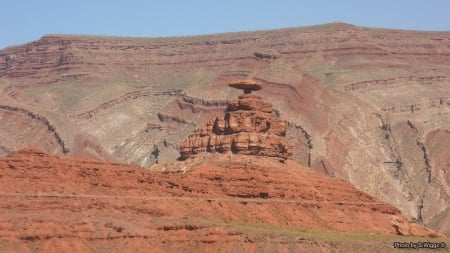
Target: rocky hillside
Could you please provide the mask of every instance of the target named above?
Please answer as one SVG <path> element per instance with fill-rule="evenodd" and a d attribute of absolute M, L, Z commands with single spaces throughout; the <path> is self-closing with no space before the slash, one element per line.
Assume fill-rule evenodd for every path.
<path fill-rule="evenodd" d="M 210 119 L 222 115 L 230 100 L 239 94 L 225 85 L 231 80 L 251 78 L 260 82 L 265 88 L 258 94 L 273 105 L 274 113 L 288 120 L 286 135 L 293 145 L 293 158 L 301 164 L 334 177 L 345 179 L 360 189 L 398 207 L 407 217 L 446 233 L 450 233 L 450 178 L 449 173 L 450 147 L 450 33 L 391 30 L 365 28 L 339 23 L 325 25 L 276 30 L 188 37 L 146 39 L 60 35 L 49 35 L 25 45 L 0 50 L 0 155 L 5 155 L 14 150 L 32 144 L 52 154 L 65 154 L 77 157 L 147 166 L 157 162 L 171 161 L 180 156 L 178 143 Z"/>
<path fill-rule="evenodd" d="M 448 243 L 440 234 L 414 223 L 408 222 L 398 209 L 356 189 L 344 180 L 331 178 L 306 168 L 290 160 L 282 164 L 276 159 L 243 155 L 214 154 L 178 162 L 155 165 L 149 171 L 140 167 L 83 160 L 49 155 L 35 149 L 24 149 L 0 159 L 0 252 L 146 252 L 150 249 L 154 252 L 216 252 L 220 250 L 228 252 L 292 251 L 333 252 L 340 250 L 364 252 L 385 251 L 393 248 L 393 241 Z"/>

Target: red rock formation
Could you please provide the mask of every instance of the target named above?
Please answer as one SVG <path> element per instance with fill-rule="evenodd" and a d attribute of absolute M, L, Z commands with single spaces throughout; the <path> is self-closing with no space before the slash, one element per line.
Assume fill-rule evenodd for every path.
<path fill-rule="evenodd" d="M 24 149 L 0 159 L 0 252 L 136 252 L 216 252 L 220 250 L 228 252 L 281 252 L 285 251 L 304 252 L 321 252 L 320 245 L 326 245 L 326 252 L 342 251 L 351 252 L 356 246 L 359 252 L 389 251 L 393 241 L 448 241 L 444 238 L 428 238 L 404 237 L 409 235 L 435 237 L 442 235 L 419 225 L 408 222 L 396 208 L 358 190 L 343 180 L 330 178 L 305 168 L 290 160 L 282 165 L 274 159 L 259 157 L 234 155 L 235 160 L 226 155 L 215 154 L 205 161 L 195 159 L 167 164 L 160 164 L 148 170 L 135 166 L 80 160 L 67 157 L 51 156 L 33 149 Z M 339 238 L 346 238 L 348 244 L 339 242 Z M 198 164 L 187 163 L 197 160 Z M 400 238 L 396 234 L 406 235 Z"/>
<path fill-rule="evenodd" d="M 184 159 L 203 152 L 220 153 L 231 152 L 235 154 L 255 155 L 260 156 L 277 157 L 286 159 L 292 156 L 292 147 L 285 138 L 286 133 L 287 121 L 276 118 L 272 114 L 272 104 L 264 102 L 260 96 L 249 94 L 252 90 L 257 90 L 261 89 L 260 83 L 246 81 L 231 83 L 230 86 L 234 88 L 243 89 L 246 94 L 239 96 L 237 100 L 230 101 L 223 119 L 218 118 L 211 120 L 203 127 L 199 129 L 180 144 L 180 149 L 181 157 Z"/>
<path fill-rule="evenodd" d="M 98 144 L 118 161 L 125 163 L 148 165 L 154 162 L 151 147 L 166 140 L 177 144 L 193 130 L 191 125 L 161 122 L 154 116 L 158 113 L 176 116 L 200 126 L 223 112 L 230 94 L 225 86 L 228 82 L 252 77 L 265 86 L 261 92 L 295 127 L 288 127 L 286 136 L 295 147 L 294 159 L 326 173 L 349 180 L 358 187 L 398 207 L 409 218 L 421 218 L 425 224 L 450 235 L 450 189 L 447 170 L 449 153 L 450 135 L 444 133 L 432 141 L 427 141 L 429 134 L 436 130 L 445 131 L 450 124 L 450 90 L 448 86 L 450 78 L 450 33 L 372 29 L 337 23 L 318 26 L 250 32 L 174 38 L 134 38 L 50 35 L 25 45 L 6 48 L 0 51 L 0 100 L 3 105 L 25 108 L 47 118 L 57 131 L 70 155 L 76 155 L 77 133 L 93 136 Z M 0 128 L 0 156 L 22 147 L 35 145 L 49 153 L 63 152 L 54 135 L 42 124 L 20 112 L 12 113 L 2 110 L 4 116 Z M 160 162 L 174 159 L 180 155 L 173 146 L 160 146 Z M 413 122 L 418 131 L 412 134 L 405 129 L 407 120 Z M 402 170 L 387 162 L 398 160 L 404 164 Z M 392 126 L 392 132 L 386 140 L 386 126 Z M 424 144 L 425 152 L 417 144 L 416 139 Z M 309 152 L 298 153 L 306 145 Z"/>

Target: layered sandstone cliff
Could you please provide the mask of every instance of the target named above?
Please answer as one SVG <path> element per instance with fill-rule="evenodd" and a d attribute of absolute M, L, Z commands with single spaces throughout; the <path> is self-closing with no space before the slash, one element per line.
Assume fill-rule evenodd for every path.
<path fill-rule="evenodd" d="M 450 235 L 450 183 L 448 175 L 449 166 L 450 122 L 450 32 L 430 32 L 375 29 L 336 23 L 324 25 L 275 30 L 172 38 L 133 38 L 57 35 L 49 35 L 28 44 L 0 50 L 0 105 L 25 109 L 48 120 L 48 125 L 22 111 L 0 110 L 0 157 L 21 147 L 32 145 L 52 154 L 64 152 L 55 133 L 61 138 L 69 155 L 77 157 L 113 157 L 116 161 L 144 166 L 173 160 L 179 157 L 178 144 L 198 126 L 202 126 L 211 118 L 223 118 L 223 112 L 236 93 L 224 85 L 231 80 L 253 78 L 264 84 L 264 89 L 257 93 L 283 113 L 283 118 L 289 121 L 286 136 L 294 148 L 293 160 L 329 175 L 348 180 L 358 188 L 396 206 L 407 216 Z"/>
<path fill-rule="evenodd" d="M 285 138 L 286 134 L 287 121 L 275 117 L 272 113 L 272 106 L 270 103 L 263 101 L 261 96 L 250 94 L 252 90 L 257 90 L 262 89 L 260 85 L 246 80 L 239 83 L 231 83 L 230 86 L 236 88 L 244 90 L 244 94 L 229 103 L 224 118 L 219 118 L 211 119 L 205 126 L 200 128 L 180 144 L 180 151 L 182 160 L 200 153 L 206 152 L 215 153 L 225 153 L 230 152 L 236 154 L 255 155 L 259 156 L 278 157 L 286 160 L 292 156 L 292 147 Z"/>
<path fill-rule="evenodd" d="M 406 220 L 398 209 L 358 190 L 343 180 L 327 177 L 304 167 L 289 159 L 283 164 L 265 157 L 216 154 L 186 171 L 176 170 L 189 165 L 191 160 L 158 165 L 162 170 L 146 170 L 137 166 L 107 163 L 49 155 L 35 149 L 23 149 L 0 159 L 0 252 L 34 253 L 81 252 L 309 252 L 390 252 L 394 241 L 421 241 L 450 243 L 441 234 Z"/>

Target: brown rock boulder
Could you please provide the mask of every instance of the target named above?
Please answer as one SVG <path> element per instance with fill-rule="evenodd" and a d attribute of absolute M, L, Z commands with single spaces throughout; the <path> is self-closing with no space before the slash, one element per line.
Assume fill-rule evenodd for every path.
<path fill-rule="evenodd" d="M 285 136 L 286 134 L 287 121 L 278 119 L 270 115 L 256 111 L 236 111 L 234 112 L 226 112 L 224 120 L 224 133 L 229 134 L 237 133 L 242 132 L 252 132 L 265 133 L 272 134 L 280 136 Z M 216 134 L 223 134 L 220 132 L 216 132 Z"/>
<path fill-rule="evenodd" d="M 266 102 L 263 101 L 260 96 L 250 95 L 242 95 L 236 100 L 231 101 L 228 106 L 227 110 L 229 111 L 248 110 L 253 111 L 251 110 L 258 111 L 259 111 L 267 113 L 272 113 L 272 106 L 270 103 Z"/>
<path fill-rule="evenodd" d="M 252 155 L 272 157 L 277 157 L 287 159 L 292 156 L 292 148 L 287 141 L 287 140 L 276 135 L 252 133 L 240 133 L 233 136 L 233 140 L 231 144 L 231 151 L 234 153 L 238 153 L 248 155 Z"/>

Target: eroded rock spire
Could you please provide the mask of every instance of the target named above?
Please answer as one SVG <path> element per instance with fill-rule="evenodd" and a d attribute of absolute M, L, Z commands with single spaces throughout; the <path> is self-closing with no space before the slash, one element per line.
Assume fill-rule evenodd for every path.
<path fill-rule="evenodd" d="M 196 132 L 180 143 L 180 148 L 181 158 L 184 159 L 206 152 L 216 153 L 228 153 L 282 158 L 287 159 L 292 156 L 292 145 L 290 145 L 285 137 L 286 133 L 287 121 L 276 118 L 272 114 L 272 106 L 270 103 L 263 101 L 261 97 L 250 93 L 254 91 L 262 89 L 262 85 L 256 81 L 250 80 L 243 80 L 230 83 L 229 86 L 235 88 L 244 90 L 244 94 L 229 103 L 223 118 L 218 118 L 212 119 L 203 127 L 199 128 Z"/>

